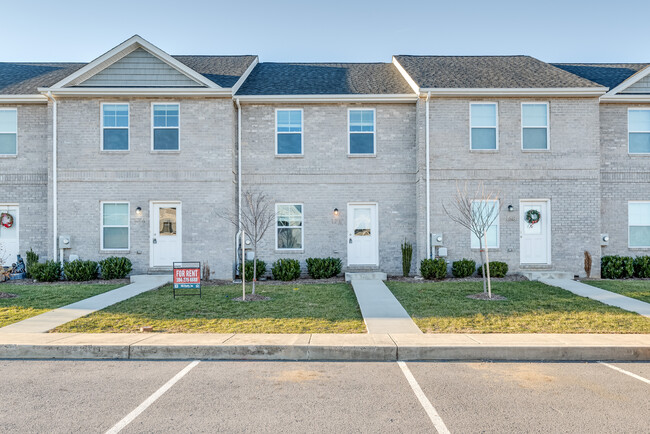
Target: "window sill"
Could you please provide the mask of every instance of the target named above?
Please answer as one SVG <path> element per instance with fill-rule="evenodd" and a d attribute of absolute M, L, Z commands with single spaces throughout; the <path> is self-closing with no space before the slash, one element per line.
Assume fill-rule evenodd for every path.
<path fill-rule="evenodd" d="M 650 246 L 646 247 L 629 247 L 628 245 L 628 249 L 631 250 L 650 250 Z"/>
<path fill-rule="evenodd" d="M 17 158 L 17 154 L 12 154 L 14 155 L 8 154 L 0 154 L 0 159 L 4 158 L 8 159 Z"/>
<path fill-rule="evenodd" d="M 180 150 L 152 150 L 151 149 L 150 154 L 179 154 L 180 152 Z"/>
<path fill-rule="evenodd" d="M 349 158 L 376 158 L 376 154 L 375 153 L 371 154 L 352 154 L 348 153 L 347 156 Z"/>
<path fill-rule="evenodd" d="M 123 254 L 129 254 L 131 253 L 130 249 L 120 250 L 110 250 L 100 249 L 99 252 L 101 254 L 118 254 L 116 253 Z"/>
<path fill-rule="evenodd" d="M 100 150 L 100 154 L 126 154 L 130 152 L 130 150 L 126 149 L 128 150 Z"/>
<path fill-rule="evenodd" d="M 306 250 L 302 249 L 275 249 L 276 254 L 277 253 L 288 254 L 304 254 Z"/>
<path fill-rule="evenodd" d="M 632 153 L 628 152 L 628 156 L 635 157 L 650 157 L 650 153 Z"/>
<path fill-rule="evenodd" d="M 497 149 L 470 149 L 470 153 L 497 153 L 500 151 Z"/>
<path fill-rule="evenodd" d="M 489 247 L 488 249 L 490 252 L 495 251 L 500 251 L 500 247 Z M 473 248 L 472 246 L 471 251 L 477 252 L 480 252 L 480 248 Z"/>
<path fill-rule="evenodd" d="M 284 159 L 297 159 L 304 158 L 304 154 L 277 154 L 276 153 L 275 158 Z"/>
<path fill-rule="evenodd" d="M 550 149 L 522 149 L 521 151 L 525 153 L 550 153 Z"/>

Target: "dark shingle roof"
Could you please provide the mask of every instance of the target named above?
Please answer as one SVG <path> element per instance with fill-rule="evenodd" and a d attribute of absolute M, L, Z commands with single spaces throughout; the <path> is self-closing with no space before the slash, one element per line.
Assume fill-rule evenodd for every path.
<path fill-rule="evenodd" d="M 582 63 L 578 64 L 560 63 L 554 63 L 553 65 L 566 71 L 607 87 L 611 89 L 617 86 L 635 73 L 648 66 L 650 64 L 644 63 L 622 64 L 598 64 Z"/>
<path fill-rule="evenodd" d="M 9 95 L 22 95 L 38 94 L 37 87 L 50 87 L 87 64 L 84 63 L 20 63 L 0 62 L 0 94 Z M 177 60 L 223 87 L 232 87 L 254 60 L 257 56 L 172 56 Z"/>
<path fill-rule="evenodd" d="M 354 94 L 408 94 L 413 93 L 412 89 L 393 65 L 388 63 L 260 63 L 254 69 L 237 93 L 239 95 L 331 95 Z"/>
<path fill-rule="evenodd" d="M 397 55 L 396 59 L 419 86 L 423 88 L 550 88 L 580 87 L 598 87 L 596 83 L 568 72 L 529 56 L 419 56 Z"/>

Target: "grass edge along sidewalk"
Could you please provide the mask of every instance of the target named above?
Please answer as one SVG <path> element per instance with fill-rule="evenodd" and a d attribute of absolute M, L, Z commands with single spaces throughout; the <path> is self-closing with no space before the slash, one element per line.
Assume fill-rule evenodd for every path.
<path fill-rule="evenodd" d="M 470 299 L 466 296 L 482 292 L 481 281 L 467 282 L 433 282 L 411 283 L 390 281 L 386 284 L 424 333 L 633 333 L 650 333 L 650 319 L 628 311 L 575 295 L 568 291 L 533 281 L 513 282 L 493 281 L 493 293 L 507 297 L 507 301 L 487 301 Z"/>
<path fill-rule="evenodd" d="M 639 300 L 650 304 L 650 280 L 648 279 L 614 280 L 604 279 L 602 280 L 582 280 L 581 282 L 601 289 L 617 293 L 621 295 Z"/>

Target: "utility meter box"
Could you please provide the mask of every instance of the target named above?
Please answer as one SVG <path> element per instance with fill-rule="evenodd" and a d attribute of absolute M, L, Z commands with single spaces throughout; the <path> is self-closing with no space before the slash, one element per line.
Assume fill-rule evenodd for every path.
<path fill-rule="evenodd" d="M 71 237 L 68 235 L 60 235 L 58 245 L 59 243 L 59 249 L 70 249 L 72 246 L 71 241 Z"/>
<path fill-rule="evenodd" d="M 434 246 L 442 246 L 443 244 L 443 237 L 442 233 L 435 233 L 431 234 L 431 244 Z"/>

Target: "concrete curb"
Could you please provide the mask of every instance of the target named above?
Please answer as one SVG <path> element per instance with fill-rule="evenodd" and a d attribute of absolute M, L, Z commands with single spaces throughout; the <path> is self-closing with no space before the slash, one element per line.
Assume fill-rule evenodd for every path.
<path fill-rule="evenodd" d="M 21 334 L 0 335 L 0 359 L 81 359 L 164 360 L 168 359 L 237 360 L 300 360 L 366 361 L 485 360 L 578 361 L 615 360 L 628 361 L 650 361 L 650 335 L 510 335 L 488 334 L 484 335 L 358 334 L 354 335 L 298 334 L 274 335 L 252 334 L 60 334 Z"/>

